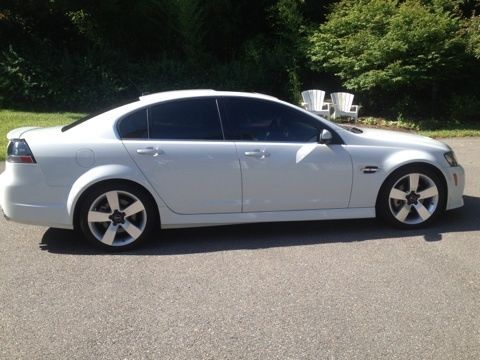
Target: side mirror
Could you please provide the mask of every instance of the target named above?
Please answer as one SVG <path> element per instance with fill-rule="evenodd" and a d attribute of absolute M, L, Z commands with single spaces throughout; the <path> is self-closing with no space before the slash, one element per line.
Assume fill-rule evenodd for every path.
<path fill-rule="evenodd" d="M 326 129 L 325 129 L 319 134 L 318 139 L 318 143 L 323 144 L 330 144 L 332 141 L 333 137 L 330 131 Z"/>

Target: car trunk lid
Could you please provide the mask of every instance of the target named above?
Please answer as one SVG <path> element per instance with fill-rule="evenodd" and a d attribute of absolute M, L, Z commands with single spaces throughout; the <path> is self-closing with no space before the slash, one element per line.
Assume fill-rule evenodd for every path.
<path fill-rule="evenodd" d="M 22 127 L 14 129 L 7 133 L 7 139 L 10 140 L 14 139 L 18 139 L 22 138 L 25 133 L 32 130 L 37 129 L 41 129 L 38 127 Z"/>

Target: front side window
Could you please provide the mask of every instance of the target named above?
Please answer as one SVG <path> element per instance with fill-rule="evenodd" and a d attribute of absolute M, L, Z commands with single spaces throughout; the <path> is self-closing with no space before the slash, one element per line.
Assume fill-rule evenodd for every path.
<path fill-rule="evenodd" d="M 200 98 L 196 99 L 181 100 L 158 104 L 150 107 L 148 116 L 150 139 L 181 140 L 223 140 L 223 135 L 218 112 L 216 100 L 212 98 Z"/>
<path fill-rule="evenodd" d="M 301 112 L 287 106 L 269 101 L 258 99 L 236 98 L 232 97 L 223 99 L 224 107 L 228 120 L 225 126 L 226 138 L 233 140 L 259 141 L 278 142 L 316 142 L 322 125 L 319 121 Z"/>

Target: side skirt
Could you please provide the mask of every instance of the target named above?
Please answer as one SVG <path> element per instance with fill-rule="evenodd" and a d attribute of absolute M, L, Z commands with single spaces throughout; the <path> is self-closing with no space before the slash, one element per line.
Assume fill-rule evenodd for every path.
<path fill-rule="evenodd" d="M 358 208 L 336 209 L 293 211 L 266 212 L 244 213 L 212 214 L 180 215 L 170 212 L 164 208 L 160 208 L 162 228 L 164 229 L 209 226 L 229 225 L 247 223 L 272 222 L 299 221 L 328 220 L 367 218 L 375 218 L 375 208 Z"/>

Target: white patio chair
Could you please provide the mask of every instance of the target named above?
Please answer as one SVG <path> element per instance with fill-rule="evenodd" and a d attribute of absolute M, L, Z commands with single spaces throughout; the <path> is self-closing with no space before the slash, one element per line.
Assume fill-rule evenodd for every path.
<path fill-rule="evenodd" d="M 331 97 L 333 104 L 334 111 L 333 116 L 335 118 L 344 116 L 346 117 L 353 118 L 355 122 L 358 118 L 358 114 L 359 106 L 357 105 L 352 105 L 354 97 L 353 94 L 341 92 L 331 93 Z"/>
<path fill-rule="evenodd" d="M 325 91 L 319 90 L 306 90 L 301 93 L 303 101 L 302 105 L 306 110 L 325 117 L 330 117 L 330 103 L 324 103 Z"/>

